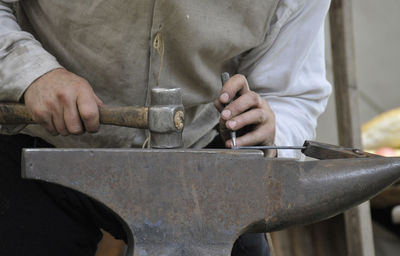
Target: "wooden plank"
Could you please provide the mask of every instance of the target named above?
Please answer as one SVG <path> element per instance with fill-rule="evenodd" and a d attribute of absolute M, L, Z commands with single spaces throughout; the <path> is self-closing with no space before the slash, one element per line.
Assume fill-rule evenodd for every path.
<path fill-rule="evenodd" d="M 352 0 L 333 0 L 330 11 L 330 23 L 332 54 L 336 99 L 336 108 L 338 124 L 339 144 L 348 147 L 361 147 L 360 127 L 358 97 L 358 90 L 356 80 L 356 71 L 354 47 L 352 13 Z M 348 256 L 371 256 L 375 255 L 374 250 L 369 201 L 364 204 L 344 213 Z"/>
<path fill-rule="evenodd" d="M 354 50 L 354 44 L 351 14 L 351 0 L 333 0 L 330 11 L 330 28 L 334 78 L 336 102 L 336 110 L 339 139 L 339 144 L 348 147 L 359 147 L 361 144 L 360 129 L 358 97 L 358 90 L 356 82 L 356 74 Z"/>
<path fill-rule="evenodd" d="M 275 250 L 273 256 L 329 256 L 346 255 L 346 242 L 344 238 L 344 225 L 343 214 L 324 221 L 304 226 L 293 227 L 282 231 L 271 233 L 270 245 Z"/>

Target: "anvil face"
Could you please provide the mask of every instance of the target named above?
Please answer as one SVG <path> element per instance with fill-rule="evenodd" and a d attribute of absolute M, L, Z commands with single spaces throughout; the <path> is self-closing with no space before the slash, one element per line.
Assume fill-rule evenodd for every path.
<path fill-rule="evenodd" d="M 148 255 L 182 256 L 205 255 L 229 255 L 234 242 L 239 235 L 246 232 L 267 232 L 282 229 L 294 225 L 311 223 L 330 217 L 366 200 L 397 180 L 400 175 L 400 160 L 396 158 L 331 160 L 304 162 L 299 162 L 292 159 L 266 159 L 261 151 L 205 150 L 146 150 L 124 149 L 26 149 L 23 155 L 23 175 L 27 178 L 36 179 L 59 184 L 79 191 L 102 203 L 119 216 L 124 223 L 130 239 L 127 255 L 143 256 Z"/>

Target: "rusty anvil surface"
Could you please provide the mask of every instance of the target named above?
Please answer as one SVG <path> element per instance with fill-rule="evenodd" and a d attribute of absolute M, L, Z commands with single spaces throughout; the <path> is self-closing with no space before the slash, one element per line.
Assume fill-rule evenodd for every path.
<path fill-rule="evenodd" d="M 118 216 L 125 228 L 129 239 L 127 255 L 143 256 L 162 255 L 166 256 L 229 255 L 235 239 L 240 235 L 247 232 L 268 232 L 282 229 L 295 225 L 312 223 L 328 218 L 368 199 L 398 179 L 400 175 L 400 158 L 371 158 L 337 159 L 301 162 L 293 159 L 273 159 L 264 157 L 263 151 L 207 150 L 73 149 L 26 149 L 23 154 L 23 177 L 56 183 L 81 192 L 102 203 Z"/>

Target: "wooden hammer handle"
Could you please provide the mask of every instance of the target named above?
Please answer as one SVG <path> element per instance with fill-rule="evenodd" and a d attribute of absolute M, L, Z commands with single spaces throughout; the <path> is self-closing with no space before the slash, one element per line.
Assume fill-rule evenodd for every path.
<path fill-rule="evenodd" d="M 99 108 L 100 118 L 100 123 L 103 124 L 131 127 L 144 129 L 148 128 L 148 108 L 146 107 L 131 106 L 125 107 L 113 107 L 103 106 Z M 12 125 L 21 124 L 34 124 L 36 123 L 33 119 L 31 114 L 28 110 L 25 105 L 21 104 L 13 103 L 2 103 L 0 106 L 0 124 Z"/>
<path fill-rule="evenodd" d="M 99 108 L 100 116 L 100 123 L 103 124 L 122 126 L 129 127 L 144 129 L 148 129 L 148 107 L 129 106 L 125 107 L 111 107 L 103 106 Z"/>
<path fill-rule="evenodd" d="M 0 105 L 0 124 L 14 125 L 21 124 L 34 124 L 35 122 L 32 117 L 31 113 L 27 110 L 26 106 L 22 104 L 12 103 L 3 103 L 1 104 Z"/>

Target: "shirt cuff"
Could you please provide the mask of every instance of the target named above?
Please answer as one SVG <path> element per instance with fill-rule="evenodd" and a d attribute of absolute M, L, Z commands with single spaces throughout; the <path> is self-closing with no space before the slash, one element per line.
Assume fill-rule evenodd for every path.
<path fill-rule="evenodd" d="M 37 79 L 43 75 L 55 69 L 63 67 L 57 62 L 56 57 L 54 57 L 41 47 L 40 44 L 34 43 L 30 43 L 26 44 L 21 44 L 14 48 L 2 62 L 2 69 L 3 81 L 0 82 L 0 101 L 7 101 L 18 102 L 21 98 L 28 87 Z"/>

